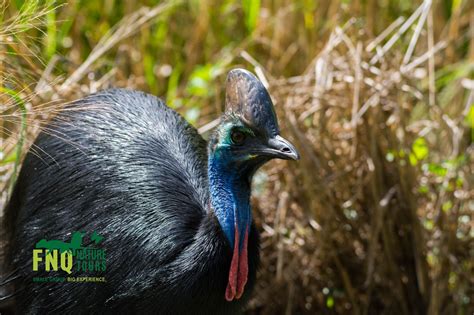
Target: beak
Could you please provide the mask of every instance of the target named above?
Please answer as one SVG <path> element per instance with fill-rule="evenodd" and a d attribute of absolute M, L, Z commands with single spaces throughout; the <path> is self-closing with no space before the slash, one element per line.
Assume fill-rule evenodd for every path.
<path fill-rule="evenodd" d="M 269 139 L 267 145 L 262 151 L 263 154 L 270 156 L 274 158 L 278 158 L 288 160 L 299 160 L 300 157 L 298 152 L 296 149 L 289 141 L 278 135 Z"/>

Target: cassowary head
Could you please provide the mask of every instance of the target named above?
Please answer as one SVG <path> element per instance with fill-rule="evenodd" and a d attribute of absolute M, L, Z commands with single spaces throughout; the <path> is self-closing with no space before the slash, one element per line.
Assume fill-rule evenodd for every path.
<path fill-rule="evenodd" d="M 251 178 L 255 171 L 266 162 L 274 158 L 297 160 L 300 156 L 292 144 L 280 136 L 279 126 L 271 98 L 262 83 L 248 71 L 240 69 L 234 69 L 228 75 L 226 86 L 226 109 L 221 121 L 209 143 L 209 182 L 211 193 L 211 205 L 225 235 L 233 251 L 225 297 L 229 302 L 242 296 L 247 279 L 248 267 L 247 250 L 248 240 L 251 223 L 250 194 Z"/>
<path fill-rule="evenodd" d="M 230 165 L 238 167 L 242 171 L 250 176 L 261 165 L 274 158 L 298 160 L 299 154 L 293 145 L 279 135 L 280 131 L 272 101 L 265 87 L 252 73 L 242 69 L 234 69 L 228 73 L 226 85 L 226 109 L 219 127 L 211 140 L 210 147 L 211 153 L 220 154 Z"/>

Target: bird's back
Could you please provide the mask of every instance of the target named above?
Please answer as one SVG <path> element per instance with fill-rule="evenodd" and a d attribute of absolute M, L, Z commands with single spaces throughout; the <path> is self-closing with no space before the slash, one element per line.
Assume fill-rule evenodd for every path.
<path fill-rule="evenodd" d="M 151 270 L 171 268 L 178 273 L 177 266 L 169 263 L 179 260 L 184 251 L 196 246 L 195 240 L 203 218 L 210 215 L 205 210 L 209 202 L 206 143 L 184 119 L 154 96 L 130 90 L 114 89 L 95 94 L 66 107 L 41 133 L 26 157 L 15 189 L 6 211 L 6 222 L 11 235 L 10 252 L 11 262 L 20 277 L 16 286 L 26 288 L 27 295 L 20 293 L 20 297 L 30 309 L 42 310 L 49 305 L 36 305 L 45 301 L 59 309 L 75 301 L 80 294 L 82 303 L 120 301 L 121 296 L 133 295 L 131 288 L 139 289 L 153 286 Z M 35 243 L 42 239 L 70 240 L 71 234 L 76 231 L 91 233 L 96 230 L 104 237 L 103 244 L 107 251 L 107 283 L 92 287 L 75 283 L 69 284 L 76 294 L 67 294 L 67 285 L 31 283 L 31 252 Z M 222 265 L 225 276 L 228 261 L 218 259 L 227 255 L 228 248 L 210 248 L 204 244 L 202 248 L 218 256 L 213 263 Z M 219 231 L 213 231 L 209 237 L 221 238 L 212 244 L 226 244 Z M 210 231 L 216 229 L 217 224 L 207 227 Z M 41 286 L 50 286 L 48 291 Z"/>

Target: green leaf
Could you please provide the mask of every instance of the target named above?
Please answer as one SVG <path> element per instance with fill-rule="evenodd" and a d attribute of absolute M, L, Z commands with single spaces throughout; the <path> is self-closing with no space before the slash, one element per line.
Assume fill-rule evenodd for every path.
<path fill-rule="evenodd" d="M 443 177 L 447 174 L 447 168 L 446 168 L 441 165 L 433 163 L 429 163 L 428 166 L 428 171 L 433 174 L 438 176 Z"/>
<path fill-rule="evenodd" d="M 412 145 L 412 153 L 410 153 L 409 158 L 411 165 L 417 165 L 418 161 L 424 160 L 428 155 L 429 154 L 429 150 L 425 140 L 423 137 L 420 137 L 416 139 Z"/>
<path fill-rule="evenodd" d="M 453 0 L 452 3 L 452 12 L 454 12 L 459 9 L 462 2 L 462 0 Z"/>
<path fill-rule="evenodd" d="M 424 221 L 424 225 L 427 230 L 433 230 L 434 226 L 434 221 L 430 219 L 428 219 Z"/>
<path fill-rule="evenodd" d="M 194 70 L 190 76 L 189 82 L 187 86 L 187 92 L 195 96 L 208 96 L 210 88 L 209 84 L 212 78 L 212 65 L 208 64 L 206 65 L 197 66 Z"/>
<path fill-rule="evenodd" d="M 243 9 L 245 16 L 245 23 L 247 28 L 249 32 L 253 32 L 256 26 L 258 17 L 259 16 L 260 8 L 261 5 L 260 0 L 243 0 Z"/>
<path fill-rule="evenodd" d="M 444 203 L 443 202 L 442 209 L 444 212 L 448 212 L 452 207 L 453 205 L 452 201 L 449 200 L 447 201 Z"/>
<path fill-rule="evenodd" d="M 456 81 L 465 77 L 469 77 L 471 72 L 474 71 L 474 63 L 466 62 L 460 62 L 458 63 L 448 65 L 438 71 L 437 70 L 436 86 L 436 90 L 440 90 L 452 83 L 457 85 L 460 84 Z"/>
<path fill-rule="evenodd" d="M 304 17 L 305 27 L 310 30 L 314 28 L 315 26 L 315 18 L 314 13 L 317 7 L 317 2 L 312 0 L 305 0 L 303 3 L 303 9 Z"/>
<path fill-rule="evenodd" d="M 56 14 L 56 10 L 50 10 L 46 16 L 46 30 L 47 30 L 45 38 L 44 36 L 45 44 L 45 53 L 48 59 L 49 59 L 55 54 L 57 45 L 57 39 Z M 50 7 L 53 7 L 55 3 L 55 0 L 47 0 L 46 4 Z"/>
<path fill-rule="evenodd" d="M 416 154 L 410 153 L 409 155 L 409 159 L 410 163 L 412 166 L 416 166 L 418 162 L 418 160 L 415 155 Z"/>
<path fill-rule="evenodd" d="M 326 300 L 326 306 L 329 308 L 333 308 L 334 306 L 334 298 L 332 296 L 328 296 L 328 298 Z"/>
<path fill-rule="evenodd" d="M 425 140 L 423 137 L 420 137 L 416 139 L 412 146 L 412 151 L 415 156 L 418 160 L 422 160 L 426 158 L 428 156 L 429 152 L 429 150 Z"/>
<path fill-rule="evenodd" d="M 155 93 L 157 92 L 156 90 L 157 86 L 156 81 L 156 77 L 154 71 L 155 62 L 154 64 L 154 58 L 151 54 L 145 53 L 144 57 L 143 58 L 143 67 L 146 81 L 151 91 Z"/>
<path fill-rule="evenodd" d="M 211 88 L 211 84 L 214 80 L 222 71 L 223 65 L 219 62 L 215 64 L 200 65 L 195 68 L 190 77 L 187 87 L 187 92 L 194 96 L 206 97 L 214 95 L 214 89 Z"/>
<path fill-rule="evenodd" d="M 419 187 L 418 191 L 423 194 L 425 194 L 429 192 L 429 187 L 425 185 L 423 185 Z"/>
<path fill-rule="evenodd" d="M 469 128 L 474 129 L 474 104 L 471 104 L 468 114 L 466 116 L 465 121 L 467 124 Z"/>
<path fill-rule="evenodd" d="M 13 151 L 8 155 L 6 156 L 0 161 L 0 165 L 3 165 L 14 162 L 17 160 L 17 151 Z"/>
<path fill-rule="evenodd" d="M 427 261 L 430 266 L 434 266 L 438 263 L 438 259 L 436 255 L 433 252 L 429 252 L 427 256 Z"/>

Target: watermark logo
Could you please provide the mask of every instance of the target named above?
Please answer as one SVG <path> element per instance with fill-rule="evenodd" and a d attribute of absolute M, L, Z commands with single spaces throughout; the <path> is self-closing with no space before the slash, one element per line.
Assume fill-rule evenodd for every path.
<path fill-rule="evenodd" d="M 70 276 L 64 277 L 59 276 L 49 277 L 34 277 L 33 282 L 105 282 L 105 277 L 88 276 L 106 271 L 106 250 L 100 247 L 103 237 L 94 231 L 89 237 L 88 247 L 83 245 L 83 241 L 85 237 L 85 232 L 76 232 L 72 233 L 70 242 L 66 242 L 59 240 L 50 240 L 42 239 L 36 243 L 32 253 L 32 269 L 36 272 L 40 271 L 53 272 L 65 272 Z M 79 272 L 82 276 L 73 276 Z M 82 275 L 87 273 L 87 277 Z"/>

